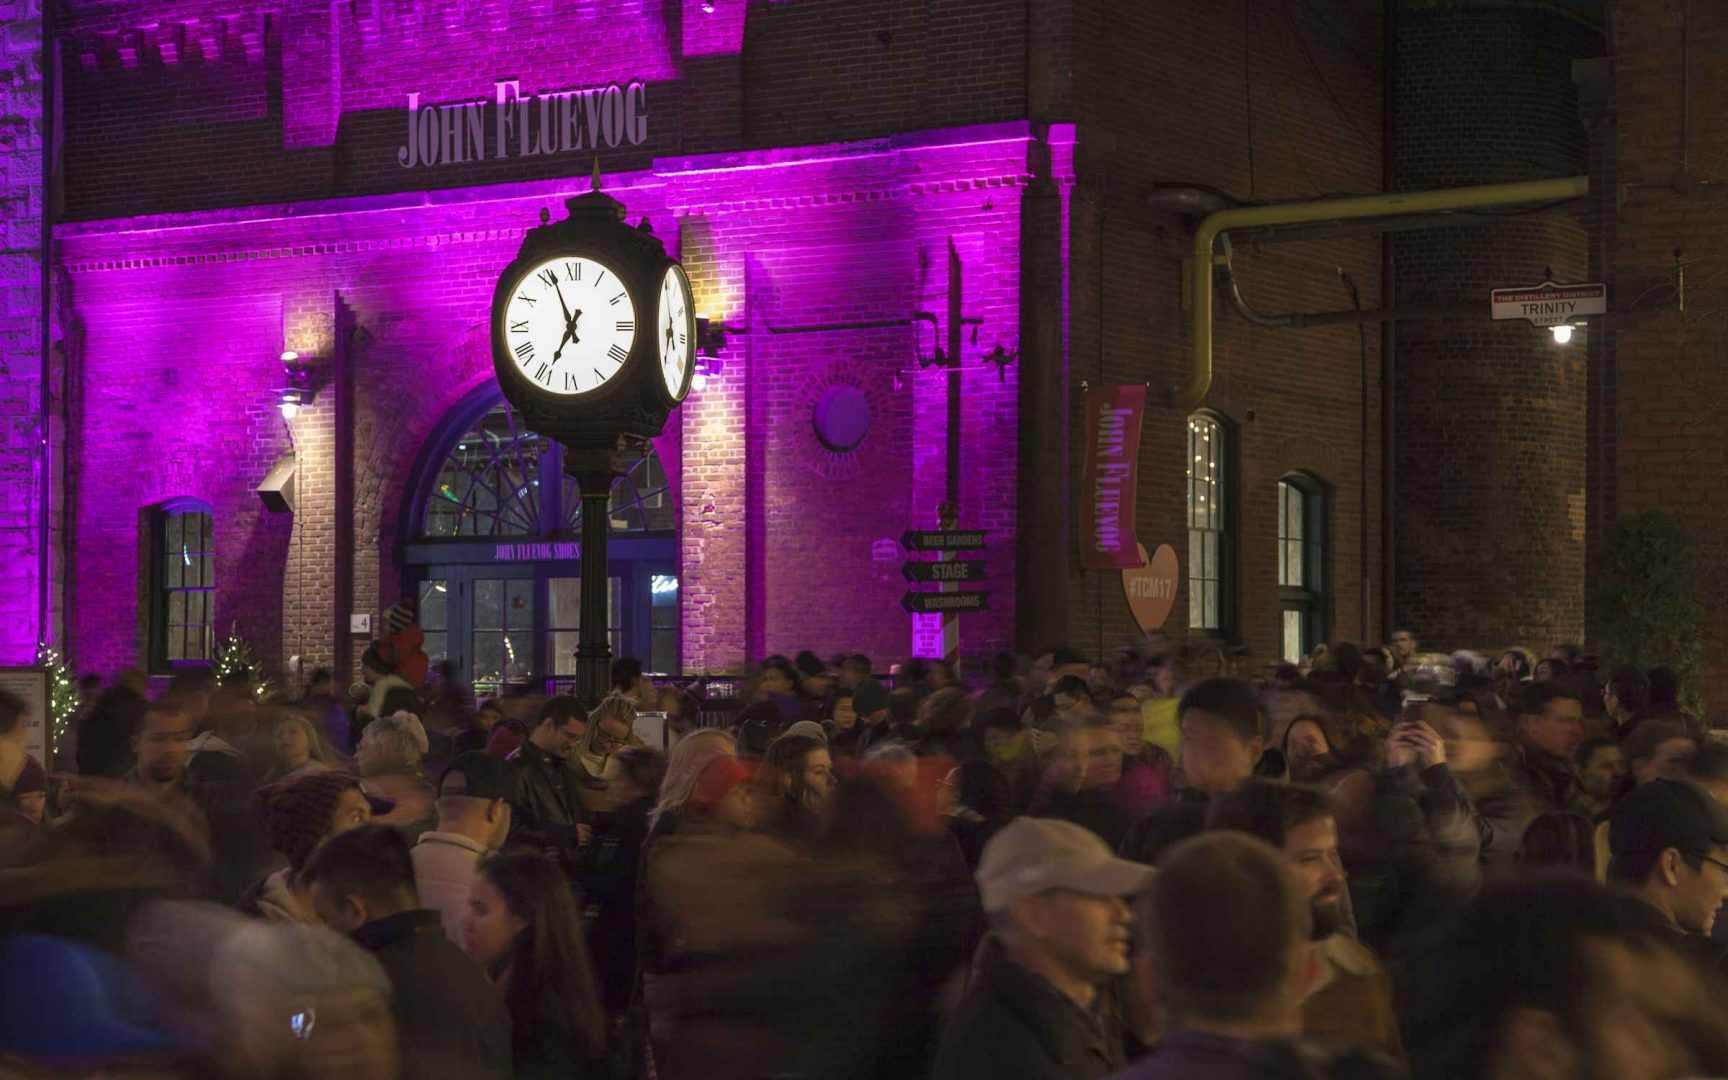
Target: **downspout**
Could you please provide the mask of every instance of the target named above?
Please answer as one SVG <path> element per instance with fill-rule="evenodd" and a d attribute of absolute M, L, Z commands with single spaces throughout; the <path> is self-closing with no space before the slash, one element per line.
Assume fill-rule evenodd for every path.
<path fill-rule="evenodd" d="M 1588 177 L 1580 176 L 1535 181 L 1461 188 L 1317 200 L 1308 202 L 1230 208 L 1214 211 L 1197 224 L 1189 257 L 1189 276 L 1192 349 L 1189 381 L 1172 387 L 1171 405 L 1186 412 L 1201 404 L 1210 388 L 1213 374 L 1213 268 L 1217 265 L 1216 246 L 1220 237 L 1231 230 L 1291 224 L 1355 221 L 1449 211 L 1558 201 L 1585 196 L 1589 189 Z"/>
<path fill-rule="evenodd" d="M 1363 640 L 1389 641 L 1395 627 L 1397 513 L 1396 427 L 1397 323 L 1381 323 L 1380 389 L 1381 559 L 1380 635 L 1371 635 L 1365 622 Z M 1391 190 L 1396 186 L 1394 169 L 1396 108 L 1398 83 L 1399 0 L 1384 0 L 1382 60 L 1382 190 Z M 1381 234 L 1381 276 L 1379 302 L 1392 307 L 1398 304 L 1394 238 L 1388 234 Z M 1366 572 L 1367 556 L 1365 551 L 1361 554 Z"/>
<path fill-rule="evenodd" d="M 42 67 L 43 95 L 40 245 L 40 394 L 39 431 L 42 442 L 39 488 L 40 531 L 38 541 L 38 643 L 52 644 L 51 571 L 53 464 L 51 325 L 53 176 L 55 116 L 55 79 L 58 69 L 52 1 L 42 4 Z"/>

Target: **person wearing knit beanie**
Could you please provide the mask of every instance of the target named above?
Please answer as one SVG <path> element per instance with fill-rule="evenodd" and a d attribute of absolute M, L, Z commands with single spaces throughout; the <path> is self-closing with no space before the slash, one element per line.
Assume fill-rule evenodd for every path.
<path fill-rule="evenodd" d="M 43 821 L 48 785 L 46 771 L 36 758 L 26 755 L 23 767 L 6 800 L 20 815 L 39 826 Z"/>
<path fill-rule="evenodd" d="M 301 776 L 263 786 L 253 797 L 253 814 L 272 848 L 287 859 L 289 866 L 266 877 L 242 898 L 238 907 L 244 912 L 280 922 L 316 923 L 309 892 L 298 877 L 314 851 L 329 837 L 369 823 L 375 808 L 356 778 L 347 773 L 334 771 Z"/>

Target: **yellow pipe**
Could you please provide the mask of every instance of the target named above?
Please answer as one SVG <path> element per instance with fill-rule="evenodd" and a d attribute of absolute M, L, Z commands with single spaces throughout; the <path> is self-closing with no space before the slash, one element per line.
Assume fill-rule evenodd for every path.
<path fill-rule="evenodd" d="M 1199 405 L 1209 392 L 1213 371 L 1213 339 L 1214 249 L 1218 236 L 1226 232 L 1248 228 L 1402 216 L 1520 204 L 1562 201 L 1587 195 L 1590 186 L 1586 175 L 1527 182 L 1366 196 L 1226 209 L 1209 215 L 1200 222 L 1194 234 L 1189 279 L 1191 291 L 1192 359 L 1190 382 L 1173 387 L 1172 406 L 1188 412 Z"/>

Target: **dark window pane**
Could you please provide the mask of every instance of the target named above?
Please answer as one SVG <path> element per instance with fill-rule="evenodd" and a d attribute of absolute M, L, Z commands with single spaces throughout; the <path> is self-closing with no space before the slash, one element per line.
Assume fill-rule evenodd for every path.
<path fill-rule="evenodd" d="M 579 624 L 581 588 L 580 578 L 567 577 L 549 579 L 549 601 L 548 626 L 555 629 L 577 628 Z"/>
<path fill-rule="evenodd" d="M 511 579 L 506 582 L 505 626 L 512 629 L 533 627 L 535 611 L 533 581 L 526 579 Z"/>
<path fill-rule="evenodd" d="M 419 588 L 419 616 L 421 628 L 429 634 L 435 631 L 442 631 L 448 628 L 448 582 L 443 580 L 422 582 Z"/>
<path fill-rule="evenodd" d="M 540 453 L 538 437 L 522 428 L 508 405 L 502 402 L 460 438 L 440 471 L 438 481 L 424 508 L 421 529 L 426 536 L 532 535 L 544 532 L 539 513 L 537 483 Z"/>
<path fill-rule="evenodd" d="M 498 633 L 476 633 L 473 638 L 474 680 L 477 686 L 483 683 L 495 688 L 500 684 L 504 671 L 504 637 Z"/>
<path fill-rule="evenodd" d="M 677 646 L 678 642 L 676 628 L 670 629 L 656 629 L 651 632 L 651 658 L 649 666 L 653 672 L 663 674 L 678 674 Z"/>
<path fill-rule="evenodd" d="M 507 678 L 514 683 L 529 678 L 533 672 L 533 636 L 531 631 L 515 631 L 505 635 L 504 641 Z"/>
<path fill-rule="evenodd" d="M 484 579 L 473 581 L 473 625 L 476 630 L 497 630 L 503 628 L 503 581 L 498 579 Z"/>
<path fill-rule="evenodd" d="M 552 674 L 556 676 L 573 675 L 576 671 L 575 652 L 579 644 L 579 634 L 575 631 L 559 630 L 552 634 L 551 660 L 553 669 Z"/>

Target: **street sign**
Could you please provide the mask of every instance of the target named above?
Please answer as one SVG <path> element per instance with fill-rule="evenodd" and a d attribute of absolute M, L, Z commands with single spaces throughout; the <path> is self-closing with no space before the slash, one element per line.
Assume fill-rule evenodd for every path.
<path fill-rule="evenodd" d="M 902 606 L 907 612 L 920 614 L 970 612 L 989 610 L 988 600 L 991 593 L 987 589 L 978 591 L 919 593 L 903 593 Z"/>
<path fill-rule="evenodd" d="M 1523 319 L 1535 326 L 1551 326 L 1569 322 L 1578 317 L 1605 314 L 1607 310 L 1606 287 L 1604 283 L 1558 284 L 1546 280 L 1541 285 L 1491 290 L 1492 320 Z"/>
<path fill-rule="evenodd" d="M 905 561 L 901 568 L 903 576 L 907 582 L 974 582 L 983 580 L 985 575 L 985 563 L 981 560 L 948 560 L 935 562 L 927 561 Z"/>
<path fill-rule="evenodd" d="M 982 531 L 921 531 L 905 530 L 901 536 L 901 544 L 908 551 L 931 551 L 976 550 L 986 548 L 986 533 Z"/>

